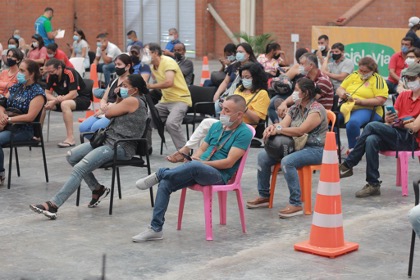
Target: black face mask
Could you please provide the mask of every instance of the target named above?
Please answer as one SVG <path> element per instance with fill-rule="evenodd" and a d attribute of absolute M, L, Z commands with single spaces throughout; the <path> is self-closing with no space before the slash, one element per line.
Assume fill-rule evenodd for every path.
<path fill-rule="evenodd" d="M 17 61 L 11 58 L 7 58 L 7 64 L 10 68 L 11 67 L 17 64 Z"/>
<path fill-rule="evenodd" d="M 342 54 L 332 54 L 332 59 L 336 61 L 337 60 L 341 58 Z"/>
<path fill-rule="evenodd" d="M 136 64 L 140 63 L 140 58 L 138 56 L 132 55 L 131 56 L 131 61 L 134 62 L 132 63 L 136 65 Z"/>
<path fill-rule="evenodd" d="M 280 54 L 276 54 L 278 55 L 273 55 L 273 57 L 276 61 L 277 60 L 280 58 Z"/>
<path fill-rule="evenodd" d="M 183 55 L 177 52 L 174 53 L 175 58 L 177 61 L 181 61 L 184 57 Z"/>
<path fill-rule="evenodd" d="M 125 67 L 119 68 L 120 67 L 115 67 L 115 71 L 118 76 L 120 76 L 124 74 L 126 72 Z"/>

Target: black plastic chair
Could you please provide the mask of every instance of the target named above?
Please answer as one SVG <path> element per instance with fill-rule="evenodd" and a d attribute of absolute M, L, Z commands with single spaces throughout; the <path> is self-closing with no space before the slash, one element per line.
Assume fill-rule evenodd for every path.
<path fill-rule="evenodd" d="M 161 139 L 161 144 L 160 153 L 162 156 L 163 150 L 164 143 L 166 148 L 166 141 L 164 133 L 165 122 L 160 118 L 159 113 L 156 108 L 154 104 L 153 100 L 150 94 L 145 94 L 146 102 L 152 118 L 152 120 L 155 125 L 159 135 Z"/>
<path fill-rule="evenodd" d="M 115 177 L 117 177 L 117 183 L 119 199 L 122 199 L 121 190 L 121 185 L 119 167 L 130 166 L 143 168 L 143 167 L 147 168 L 148 174 L 149 175 L 151 174 L 151 170 L 148 149 L 148 144 L 147 139 L 145 139 L 148 127 L 150 126 L 150 119 L 147 119 L 146 124 L 146 128 L 142 138 L 134 138 L 117 140 L 114 144 L 114 153 L 113 160 L 105 164 L 100 167 L 102 169 L 107 169 L 112 168 L 112 177 L 110 198 L 109 215 L 112 215 L 113 206 L 113 202 L 115 183 Z M 117 160 L 117 148 L 118 144 L 125 142 L 138 142 L 136 153 L 130 160 Z M 149 188 L 150 194 L 151 206 L 154 207 L 154 201 L 153 188 Z M 76 206 L 79 206 L 80 194 L 80 185 L 77 191 Z M 80 138 L 81 143 L 84 143 L 84 137 L 88 134 L 94 134 L 91 132 L 86 133 L 81 133 Z M 142 158 L 145 157 L 146 161 Z"/>
<path fill-rule="evenodd" d="M 193 132 L 195 129 L 195 124 L 200 122 L 204 119 L 210 117 L 215 117 L 216 115 L 213 99 L 213 97 L 216 91 L 216 87 L 204 87 L 192 85 L 189 88 L 191 96 L 192 102 L 192 106 L 188 108 L 188 110 L 182 124 L 186 124 L 186 131 L 188 140 L 189 138 L 189 125 L 193 126 Z"/>
<path fill-rule="evenodd" d="M 414 250 L 415 246 L 416 234 L 414 230 L 412 230 L 412 235 L 411 242 L 409 260 L 408 275 L 411 279 L 413 262 L 414 254 Z M 415 197 L 415 205 L 416 207 L 419 203 L 419 187 L 420 179 L 416 181 L 413 181 L 413 186 Z"/>
<path fill-rule="evenodd" d="M 17 176 L 20 177 L 20 169 L 18 153 L 18 147 L 29 147 L 30 149 L 33 147 L 40 147 L 42 151 L 44 170 L 45 174 L 46 182 L 49 182 L 47 163 L 46 159 L 44 142 L 42 130 L 42 125 L 40 121 L 41 116 L 43 110 L 41 109 L 34 121 L 29 123 L 14 123 L 13 125 L 19 126 L 20 125 L 32 125 L 34 130 L 34 135 L 37 135 L 40 139 L 40 141 L 35 140 L 31 139 L 27 141 L 14 141 L 14 134 L 12 130 L 11 139 L 9 143 L 3 145 L 3 148 L 10 148 L 9 157 L 8 184 L 7 188 L 10 189 L 12 168 L 13 150 L 14 150 L 16 161 Z"/>

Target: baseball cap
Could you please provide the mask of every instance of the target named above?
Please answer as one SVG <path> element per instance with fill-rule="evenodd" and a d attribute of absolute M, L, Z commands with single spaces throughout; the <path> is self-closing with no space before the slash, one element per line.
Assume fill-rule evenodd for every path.
<path fill-rule="evenodd" d="M 402 71 L 402 76 L 407 76 L 414 77 L 420 75 L 420 64 L 418 63 L 413 63 L 407 68 Z"/>
<path fill-rule="evenodd" d="M 140 46 L 136 45 L 132 45 L 134 46 L 131 46 L 130 51 L 130 53 L 134 51 L 135 52 L 138 54 L 140 54 L 140 50 L 141 50 Z"/>
<path fill-rule="evenodd" d="M 410 28 L 420 23 L 420 18 L 415 16 L 414 16 L 410 18 L 409 17 L 409 21 L 408 25 Z"/>

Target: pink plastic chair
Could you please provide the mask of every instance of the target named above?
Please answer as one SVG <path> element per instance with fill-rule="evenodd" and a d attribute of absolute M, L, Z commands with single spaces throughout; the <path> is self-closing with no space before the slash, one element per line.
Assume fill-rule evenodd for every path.
<path fill-rule="evenodd" d="M 227 193 L 229 191 L 235 191 L 236 193 L 242 228 L 243 232 L 246 233 L 246 227 L 244 209 L 241 185 L 241 179 L 249 150 L 249 146 L 242 158 L 239 167 L 233 178 L 229 181 L 227 185 L 216 185 L 202 186 L 197 184 L 193 186 L 189 187 L 189 189 L 202 192 L 204 201 L 204 208 L 206 232 L 206 240 L 210 241 L 213 240 L 212 225 L 212 205 L 213 191 L 218 193 L 219 204 L 220 224 L 222 225 L 226 225 Z M 183 213 L 187 188 L 183 188 L 181 192 L 178 217 L 178 224 L 177 229 L 181 231 L 181 228 Z M 255 134 L 255 130 L 252 126 L 248 125 L 248 127 L 251 131 L 254 136 Z"/>
<path fill-rule="evenodd" d="M 402 196 L 408 196 L 408 160 L 412 155 L 412 151 L 398 151 L 397 168 L 396 182 L 396 186 L 401 186 L 402 188 Z M 390 156 L 395 157 L 396 155 L 396 151 L 380 151 L 380 155 L 381 154 L 385 156 Z M 414 156 L 418 157 L 420 162 L 420 150 L 416 150 L 415 152 L 414 150 Z"/>

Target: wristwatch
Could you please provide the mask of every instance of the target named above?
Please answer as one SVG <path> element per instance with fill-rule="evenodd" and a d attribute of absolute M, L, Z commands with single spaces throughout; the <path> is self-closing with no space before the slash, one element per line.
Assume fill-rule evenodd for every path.
<path fill-rule="evenodd" d="M 11 121 L 11 117 L 8 117 L 8 122 L 10 125 Z"/>
<path fill-rule="evenodd" d="M 278 133 L 282 130 L 282 126 L 279 124 L 278 123 L 275 127 L 276 131 L 276 133 Z"/>

